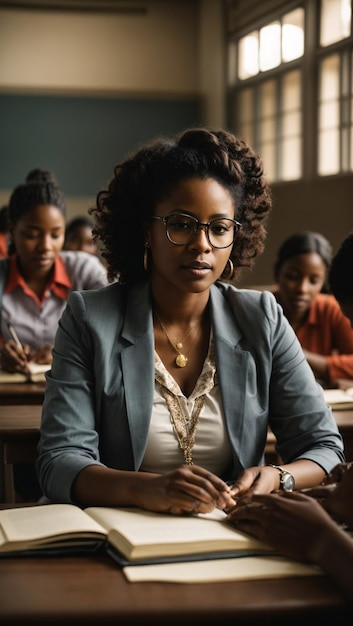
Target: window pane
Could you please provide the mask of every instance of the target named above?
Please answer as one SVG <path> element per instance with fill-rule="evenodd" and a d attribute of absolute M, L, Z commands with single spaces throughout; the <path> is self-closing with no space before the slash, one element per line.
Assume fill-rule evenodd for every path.
<path fill-rule="evenodd" d="M 339 134 L 338 130 L 328 130 L 320 133 L 319 138 L 319 156 L 318 160 L 319 164 L 319 175 L 327 175 L 339 173 Z"/>
<path fill-rule="evenodd" d="M 300 78 L 301 76 L 299 71 L 292 71 L 287 73 L 284 77 L 283 82 L 283 110 L 287 111 L 301 108 L 301 87 Z"/>
<path fill-rule="evenodd" d="M 301 116 L 299 111 L 288 113 L 283 115 L 282 126 L 283 135 L 288 137 L 293 136 L 299 136 L 301 129 Z"/>
<path fill-rule="evenodd" d="M 260 71 L 266 71 L 280 65 L 281 61 L 281 27 L 279 22 L 273 22 L 273 23 L 260 29 Z"/>
<path fill-rule="evenodd" d="M 287 73 L 283 78 L 280 116 L 281 124 L 281 136 L 279 142 L 279 157 L 280 178 L 283 180 L 293 180 L 297 179 L 301 176 L 302 160 L 302 118 L 301 75 L 300 71 L 296 70 Z"/>
<path fill-rule="evenodd" d="M 274 80 L 270 80 L 263 83 L 260 91 L 261 99 L 261 108 L 263 117 L 270 115 L 274 115 L 276 111 L 276 84 Z"/>
<path fill-rule="evenodd" d="M 339 124 L 339 118 L 340 120 L 339 111 L 339 103 L 336 101 L 321 104 L 319 111 L 319 129 L 323 130 L 331 128 L 337 128 Z"/>
<path fill-rule="evenodd" d="M 282 61 L 287 62 L 300 57 L 304 54 L 304 10 L 300 8 L 285 15 L 282 22 Z"/>
<path fill-rule="evenodd" d="M 238 77 L 243 80 L 255 75 L 259 72 L 259 67 L 258 58 L 259 54 L 258 33 L 259 32 L 256 31 L 240 39 L 238 47 L 239 52 L 238 69 Z"/>
<path fill-rule="evenodd" d="M 337 53 L 323 60 L 320 70 L 319 109 L 319 126 L 318 149 L 318 172 L 322 175 L 328 175 L 338 173 L 340 169 L 340 63 L 340 59 Z"/>
<path fill-rule="evenodd" d="M 292 137 L 290 138 L 284 139 L 282 146 L 282 155 L 281 164 L 282 170 L 279 177 L 283 180 L 298 180 L 301 176 L 301 141 L 300 137 Z"/>
<path fill-rule="evenodd" d="M 326 46 L 350 36 L 351 28 L 351 0 L 321 0 L 321 13 L 320 36 L 320 43 L 322 46 Z"/>
<path fill-rule="evenodd" d="M 264 172 L 267 178 L 271 181 L 276 180 L 276 147 L 274 143 L 265 144 L 261 147 L 260 152 L 264 165 Z"/>
<path fill-rule="evenodd" d="M 327 58 L 323 61 L 321 65 L 320 88 L 320 100 L 322 101 L 335 99 L 339 97 L 339 87 L 340 65 L 340 61 L 338 53 Z"/>

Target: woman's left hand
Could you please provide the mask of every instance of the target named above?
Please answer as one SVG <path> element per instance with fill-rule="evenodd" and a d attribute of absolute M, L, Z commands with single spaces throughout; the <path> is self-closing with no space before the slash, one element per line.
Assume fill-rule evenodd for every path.
<path fill-rule="evenodd" d="M 237 503 L 237 504 L 249 502 L 254 494 L 268 494 L 279 489 L 280 483 L 279 484 L 280 476 L 277 468 L 270 466 L 256 466 L 245 469 L 231 487 L 230 493 Z"/>

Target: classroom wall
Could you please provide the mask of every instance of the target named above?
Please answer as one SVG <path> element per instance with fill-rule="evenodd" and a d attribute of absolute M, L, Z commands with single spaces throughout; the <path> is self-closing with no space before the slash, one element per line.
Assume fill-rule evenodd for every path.
<path fill-rule="evenodd" d="M 172 134 L 190 126 L 202 124 L 224 126 L 223 70 L 219 64 L 224 62 L 223 12 L 221 0 L 130 0 L 131 12 L 103 11 L 102 6 L 118 6 L 119 2 L 96 2 L 97 11 L 87 11 L 11 9 L 0 8 L 0 204 L 6 202 L 13 187 L 22 181 L 28 171 L 34 167 L 46 167 L 54 171 L 69 200 L 69 216 L 73 216 L 92 204 L 95 194 L 108 180 L 115 164 L 131 150 L 158 134 Z"/>
<path fill-rule="evenodd" d="M 121 13 L 113 11 L 58 11 L 19 9 L 2 8 L 0 1 L 0 205 L 7 202 L 11 190 L 34 167 L 47 167 L 53 170 L 68 197 L 68 217 L 84 212 L 93 204 L 96 191 L 106 183 L 116 162 L 141 143 L 157 134 L 175 132 L 194 124 L 221 127 L 226 125 L 226 50 L 225 3 L 221 0 L 131 0 L 121 3 L 117 0 L 89 1 L 101 9 L 110 5 L 129 5 L 135 12 Z M 238 284 L 242 286 L 269 284 L 273 281 L 272 268 L 277 248 L 285 237 L 298 230 L 311 229 L 318 230 L 328 237 L 335 249 L 353 225 L 352 197 L 353 193 L 353 176 L 349 174 L 321 179 L 316 177 L 301 181 L 272 185 L 273 207 L 265 250 L 250 273 L 245 269 Z M 261 19 L 265 13 L 263 0 L 239 0 L 237 19 L 244 29 L 253 15 Z M 282 0 L 268 0 L 266 11 L 287 4 Z M 233 20 L 228 28 L 237 27 Z"/>

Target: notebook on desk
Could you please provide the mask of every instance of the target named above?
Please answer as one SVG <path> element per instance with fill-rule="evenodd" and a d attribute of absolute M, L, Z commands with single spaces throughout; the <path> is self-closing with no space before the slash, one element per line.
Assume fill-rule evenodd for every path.
<path fill-rule="evenodd" d="M 0 383 L 12 383 L 35 382 L 45 382 L 45 373 L 51 369 L 51 364 L 41 364 L 33 362 L 29 362 L 28 364 L 30 372 L 29 375 L 17 372 L 15 373 L 11 373 L 0 369 Z"/>
<path fill-rule="evenodd" d="M 325 389 L 323 390 L 325 401 L 334 409 L 353 409 L 353 386 L 345 390 L 341 389 Z"/>

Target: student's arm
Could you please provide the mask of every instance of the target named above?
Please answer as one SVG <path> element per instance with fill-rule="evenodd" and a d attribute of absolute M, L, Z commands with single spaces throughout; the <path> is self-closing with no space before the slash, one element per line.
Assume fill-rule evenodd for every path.
<path fill-rule="evenodd" d="M 317 565 L 336 582 L 351 601 L 353 597 L 353 579 L 352 574 L 353 552 L 353 539 L 330 516 L 316 500 L 299 492 L 254 496 L 249 504 L 235 507 L 228 515 L 228 520 L 242 530 L 273 546 L 277 550 L 290 558 L 301 561 L 311 562 Z"/>

